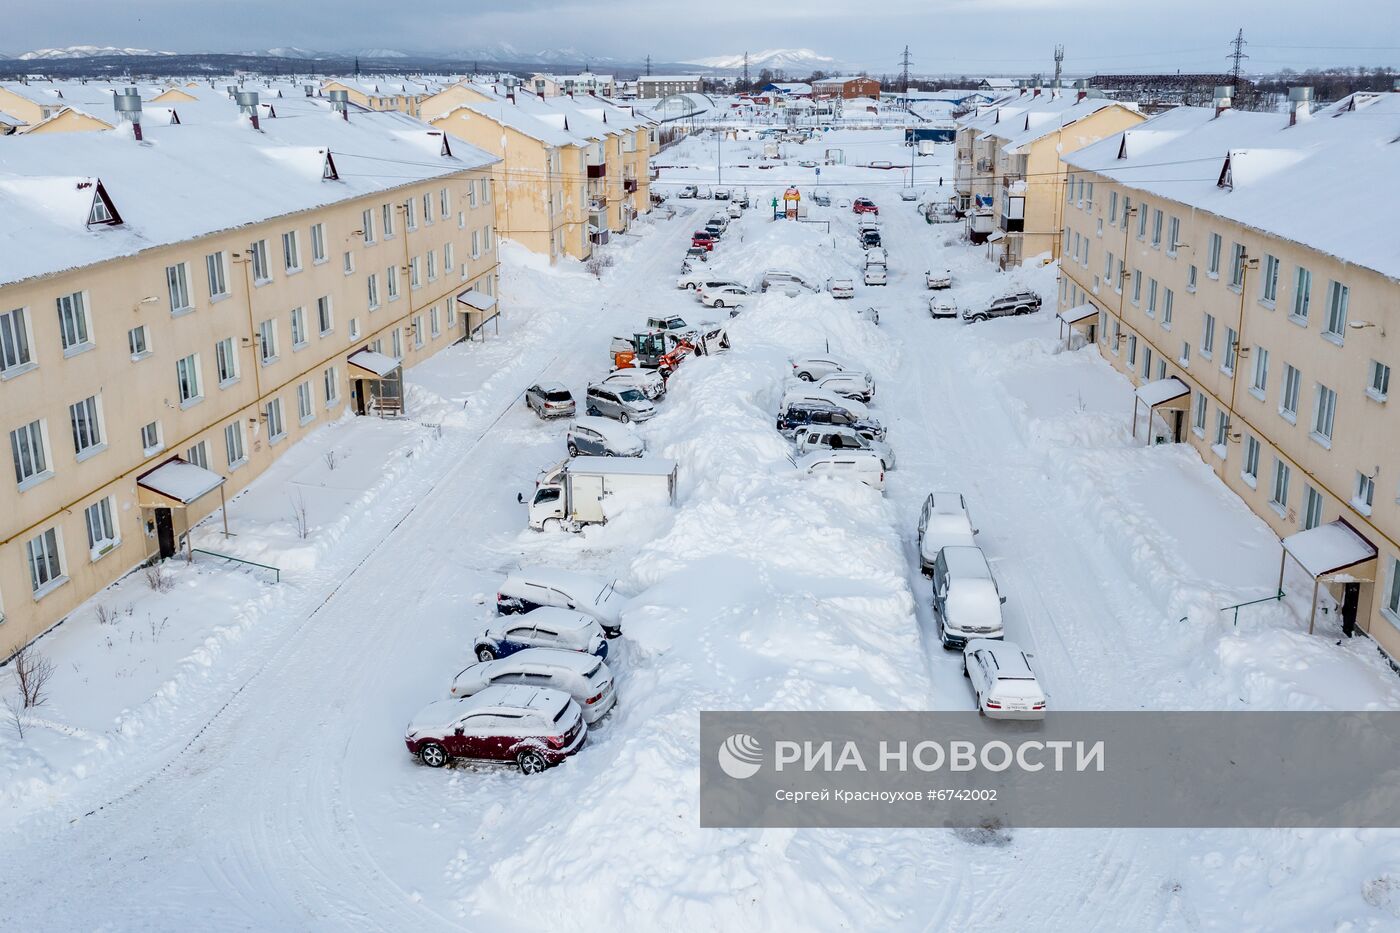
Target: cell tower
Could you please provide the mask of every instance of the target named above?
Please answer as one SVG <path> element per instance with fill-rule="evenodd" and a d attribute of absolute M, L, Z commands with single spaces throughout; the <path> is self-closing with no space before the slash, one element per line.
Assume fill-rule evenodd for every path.
<path fill-rule="evenodd" d="M 1064 45 L 1056 45 L 1054 52 L 1054 87 L 1058 89 L 1061 85 L 1062 72 L 1064 57 Z"/>
<path fill-rule="evenodd" d="M 651 69 L 651 57 L 649 53 L 646 58 L 646 74 L 649 78 L 652 74 Z"/>
<path fill-rule="evenodd" d="M 906 44 L 901 57 L 901 64 L 902 68 L 901 77 L 902 91 L 907 94 L 909 90 L 910 79 L 909 74 L 909 67 L 911 63 L 910 52 L 909 48 Z"/>
<path fill-rule="evenodd" d="M 748 87 L 750 81 L 749 64 L 749 54 L 746 50 L 744 54 L 743 63 L 743 72 L 742 74 L 743 82 L 746 88 Z"/>
<path fill-rule="evenodd" d="M 1247 43 L 1243 36 L 1242 27 L 1231 42 L 1232 52 L 1226 57 L 1232 60 L 1232 65 L 1230 73 L 1236 101 L 1240 98 L 1241 84 L 1243 76 L 1242 62 L 1250 57 L 1243 50 Z"/>

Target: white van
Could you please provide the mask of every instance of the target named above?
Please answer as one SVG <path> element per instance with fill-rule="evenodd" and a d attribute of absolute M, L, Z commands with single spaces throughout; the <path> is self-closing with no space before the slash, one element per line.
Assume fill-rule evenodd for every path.
<path fill-rule="evenodd" d="M 859 449 L 815 450 L 796 460 L 797 469 L 809 476 L 857 479 L 878 490 L 884 489 L 885 464 L 880 454 L 872 450 Z"/>

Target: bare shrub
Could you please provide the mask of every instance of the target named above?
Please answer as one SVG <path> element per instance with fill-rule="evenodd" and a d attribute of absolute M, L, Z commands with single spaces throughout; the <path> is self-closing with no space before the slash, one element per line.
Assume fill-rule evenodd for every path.
<path fill-rule="evenodd" d="M 148 616 L 148 625 L 153 643 L 158 641 L 169 621 L 169 617 L 164 617 L 158 621 L 152 616 Z"/>
<path fill-rule="evenodd" d="M 30 645 L 26 645 L 15 652 L 11 658 L 15 679 L 20 691 L 20 702 L 23 709 L 35 708 L 44 704 L 47 699 L 47 685 L 54 672 L 54 664 Z"/>
<path fill-rule="evenodd" d="M 115 624 L 117 619 L 118 613 L 104 604 L 100 604 L 96 606 L 95 614 L 100 625 L 108 625 Z"/>
<path fill-rule="evenodd" d="M 336 449 L 329 449 L 323 455 L 323 459 L 330 471 L 334 471 L 336 469 L 338 458 Z"/>
<path fill-rule="evenodd" d="M 602 272 L 613 266 L 615 261 L 611 254 L 595 253 L 585 262 L 585 269 L 596 278 L 601 278 Z"/>
<path fill-rule="evenodd" d="M 174 580 L 162 563 L 156 562 L 146 567 L 144 575 L 149 587 L 154 591 L 160 593 L 166 593 L 174 588 Z"/>
<path fill-rule="evenodd" d="M 291 505 L 292 521 L 298 538 L 305 540 L 309 535 L 309 524 L 307 512 L 307 506 L 303 496 L 299 491 L 289 496 Z"/>
<path fill-rule="evenodd" d="M 4 700 L 11 724 L 15 731 L 19 740 L 23 743 L 27 717 L 25 711 L 18 698 L 8 697 Z"/>

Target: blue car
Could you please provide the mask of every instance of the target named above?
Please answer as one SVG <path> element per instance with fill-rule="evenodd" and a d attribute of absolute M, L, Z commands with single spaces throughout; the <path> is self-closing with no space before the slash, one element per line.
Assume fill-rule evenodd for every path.
<path fill-rule="evenodd" d="M 508 656 L 526 648 L 539 647 L 557 648 L 585 653 L 604 659 L 608 654 L 607 640 L 599 621 L 583 613 L 552 607 L 542 607 L 523 613 L 503 615 L 475 640 L 473 653 L 481 662 Z"/>
<path fill-rule="evenodd" d="M 789 405 L 778 415 L 776 427 L 781 432 L 789 435 L 808 425 L 825 426 L 832 425 L 850 427 L 869 440 L 884 441 L 886 429 L 873 419 L 859 419 L 843 408 L 832 405 L 798 403 Z"/>

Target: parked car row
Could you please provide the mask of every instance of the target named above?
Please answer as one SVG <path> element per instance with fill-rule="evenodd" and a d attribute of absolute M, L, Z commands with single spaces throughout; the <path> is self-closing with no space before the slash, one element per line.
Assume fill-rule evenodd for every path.
<path fill-rule="evenodd" d="M 894 466 L 894 453 L 884 441 L 885 429 L 870 414 L 867 404 L 875 395 L 875 382 L 869 373 L 851 367 L 826 354 L 795 357 L 791 362 L 794 382 L 780 401 L 777 429 L 793 441 L 795 449 L 794 465 L 804 474 L 819 476 L 847 476 L 856 478 L 878 489 L 883 489 L 885 473 Z"/>
<path fill-rule="evenodd" d="M 999 317 L 1029 314 L 1039 310 L 1042 304 L 1042 298 L 1035 292 L 1024 291 L 1006 295 L 991 301 L 985 309 L 960 309 L 947 299 L 936 296 L 929 298 L 929 309 L 931 317 L 935 319 L 959 319 L 966 323 L 976 323 Z M 951 287 L 951 276 L 948 276 L 948 286 L 929 285 L 930 288 Z"/>

